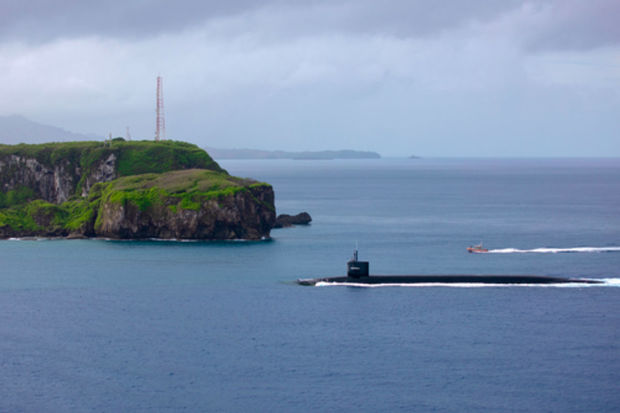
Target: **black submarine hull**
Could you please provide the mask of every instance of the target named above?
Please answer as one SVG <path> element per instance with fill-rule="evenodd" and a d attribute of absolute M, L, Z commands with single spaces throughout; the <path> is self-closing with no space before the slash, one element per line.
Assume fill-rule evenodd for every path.
<path fill-rule="evenodd" d="M 603 281 L 588 279 L 569 278 L 545 276 L 527 275 L 374 275 L 356 277 L 346 276 L 319 278 L 299 279 L 296 282 L 301 285 L 313 286 L 321 282 L 341 284 L 397 284 L 456 284 L 465 283 L 488 284 L 567 284 L 571 283 L 576 284 L 599 284 Z"/>

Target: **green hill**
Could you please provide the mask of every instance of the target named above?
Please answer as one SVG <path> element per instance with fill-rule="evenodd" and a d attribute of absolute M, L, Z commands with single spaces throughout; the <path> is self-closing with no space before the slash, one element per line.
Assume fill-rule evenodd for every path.
<path fill-rule="evenodd" d="M 175 141 L 124 141 L 121 137 L 109 142 L 88 141 L 36 144 L 0 145 L 0 184 L 4 190 L 4 196 L 0 195 L 0 207 L 10 206 L 16 202 L 39 198 L 54 203 L 64 202 L 74 195 L 86 196 L 94 182 L 107 181 L 120 177 L 146 173 L 161 173 L 176 170 L 199 168 L 225 172 L 205 151 L 193 144 Z"/>
<path fill-rule="evenodd" d="M 103 236 L 115 238 L 168 238 L 223 239 L 239 238 L 256 239 L 267 237 L 275 219 L 273 191 L 270 185 L 252 180 L 232 177 L 224 170 L 203 150 L 192 144 L 171 141 L 159 142 L 148 141 L 132 142 L 114 140 L 108 143 L 96 142 L 76 142 L 33 145 L 0 145 L 0 237 L 47 236 Z"/>

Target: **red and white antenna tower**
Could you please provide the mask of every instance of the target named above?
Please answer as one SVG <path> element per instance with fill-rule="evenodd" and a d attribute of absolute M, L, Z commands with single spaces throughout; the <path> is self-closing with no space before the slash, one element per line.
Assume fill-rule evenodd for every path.
<path fill-rule="evenodd" d="M 156 126 L 155 139 L 156 141 L 165 140 L 165 124 L 164 111 L 163 94 L 162 77 L 158 75 L 157 80 L 156 119 Z"/>

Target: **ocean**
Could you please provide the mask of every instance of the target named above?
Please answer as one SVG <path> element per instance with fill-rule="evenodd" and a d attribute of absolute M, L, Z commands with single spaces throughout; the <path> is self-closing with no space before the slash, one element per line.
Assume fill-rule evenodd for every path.
<path fill-rule="evenodd" d="M 275 187 L 277 213 L 310 212 L 312 225 L 272 230 L 272 240 L 255 242 L 114 241 L 108 240 L 3 240 L 0 249 L 0 412 L 212 411 L 217 412 L 377 411 L 620 412 L 620 159 L 381 159 L 334 161 L 253 160 L 220 162 L 231 174 L 267 181 Z M 554 275 L 605 279 L 603 286 L 389 286 L 368 288 L 344 286 L 296 286 L 295 279 L 340 275 L 357 244 L 361 259 L 370 261 L 371 274 L 445 273 Z M 490 254 L 468 254 L 464 248 L 482 241 Z"/>

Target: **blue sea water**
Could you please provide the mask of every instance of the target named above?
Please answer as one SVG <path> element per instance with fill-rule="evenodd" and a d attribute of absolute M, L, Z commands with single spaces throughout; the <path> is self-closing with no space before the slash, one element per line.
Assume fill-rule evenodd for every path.
<path fill-rule="evenodd" d="M 272 242 L 126 242 L 99 240 L 34 240 L 0 241 L 0 411 L 52 412 L 183 411 L 391 411 L 620 412 L 620 159 L 454 160 L 409 160 L 383 159 L 340 161 L 227 161 L 221 163 L 233 175 L 255 177 L 274 185 L 278 213 L 311 212 L 312 225 L 272 231 Z M 370 260 L 372 273 L 391 274 L 421 273 L 540 274 L 608 279 L 604 286 L 588 287 L 303 287 L 293 284 L 294 279 L 341 274 L 356 242 L 362 259 Z M 482 241 L 494 254 L 468 254 L 464 247 Z"/>

